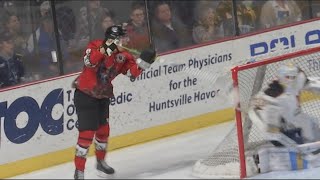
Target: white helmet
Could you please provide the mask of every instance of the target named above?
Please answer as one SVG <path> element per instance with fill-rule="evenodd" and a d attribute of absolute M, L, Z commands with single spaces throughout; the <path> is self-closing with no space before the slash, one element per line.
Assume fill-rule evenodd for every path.
<path fill-rule="evenodd" d="M 279 67 L 277 76 L 280 83 L 285 86 L 287 87 L 291 87 L 295 84 L 299 71 L 298 67 L 297 67 L 292 64 L 284 64 L 286 65 L 282 65 Z"/>

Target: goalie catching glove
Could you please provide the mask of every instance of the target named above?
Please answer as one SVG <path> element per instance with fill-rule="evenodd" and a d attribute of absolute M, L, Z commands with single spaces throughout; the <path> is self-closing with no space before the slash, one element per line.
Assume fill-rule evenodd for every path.
<path fill-rule="evenodd" d="M 150 68 L 151 64 L 155 61 L 156 57 L 156 51 L 154 49 L 150 48 L 143 50 L 141 54 L 140 53 L 140 57 L 136 60 L 137 65 L 142 69 L 144 70 Z"/>

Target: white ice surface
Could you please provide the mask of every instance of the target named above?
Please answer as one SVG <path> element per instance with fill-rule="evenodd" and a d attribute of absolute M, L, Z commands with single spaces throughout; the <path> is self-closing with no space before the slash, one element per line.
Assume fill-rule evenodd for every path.
<path fill-rule="evenodd" d="M 224 123 L 219 125 L 201 129 L 165 138 L 112 151 L 108 155 L 108 163 L 115 168 L 116 172 L 115 176 L 108 178 L 125 179 L 197 179 L 191 175 L 192 166 L 198 159 L 205 158 L 224 137 L 228 133 L 231 128 L 233 123 Z M 64 164 L 49 168 L 13 177 L 13 179 L 73 179 L 74 167 L 73 161 Z M 308 179 L 320 179 L 320 168 L 306 170 L 283 172 L 275 172 L 259 175 L 251 178 L 268 179 Z M 96 175 L 94 157 L 89 157 L 87 161 L 85 176 L 86 179 L 97 179 L 102 178 Z"/>

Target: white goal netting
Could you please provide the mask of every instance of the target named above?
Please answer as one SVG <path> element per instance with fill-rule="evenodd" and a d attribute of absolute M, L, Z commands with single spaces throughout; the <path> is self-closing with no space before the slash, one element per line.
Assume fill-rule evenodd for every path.
<path fill-rule="evenodd" d="M 208 157 L 197 161 L 193 168 L 192 174 L 197 177 L 204 178 L 243 178 L 251 175 L 252 168 L 246 160 L 246 155 L 253 152 L 258 147 L 266 143 L 265 139 L 260 134 L 256 127 L 246 117 L 246 110 L 252 97 L 262 89 L 266 88 L 267 84 L 275 77 L 279 65 L 286 63 L 292 63 L 298 66 L 309 76 L 313 76 L 320 77 L 320 47 L 283 55 L 236 67 L 232 70 L 234 83 L 238 84 L 237 88 L 239 103 L 239 110 L 236 111 L 236 122 L 234 126 L 224 139 L 214 150 Z M 308 92 L 303 92 L 301 98 L 301 107 L 303 112 L 318 119 L 320 119 L 319 103 L 315 100 L 319 100 L 319 96 Z"/>

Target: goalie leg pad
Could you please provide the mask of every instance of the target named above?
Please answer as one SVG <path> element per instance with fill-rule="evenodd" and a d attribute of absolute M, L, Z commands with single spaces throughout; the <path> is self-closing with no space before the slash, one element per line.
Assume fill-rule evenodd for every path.
<path fill-rule="evenodd" d="M 259 162 L 258 165 L 260 173 L 264 173 L 274 171 L 292 170 L 307 169 L 311 168 L 320 167 L 320 141 L 316 142 L 303 144 L 297 146 L 297 149 L 295 149 L 284 147 L 261 147 L 258 151 Z"/>
<path fill-rule="evenodd" d="M 308 164 L 307 160 L 303 159 L 301 154 L 293 150 L 289 150 L 289 149 L 285 147 L 281 148 L 277 147 L 273 147 L 269 148 L 260 149 L 258 153 L 259 157 L 259 162 L 258 166 L 260 170 L 260 173 L 265 173 L 275 171 L 286 171 L 291 170 L 306 169 Z"/>

